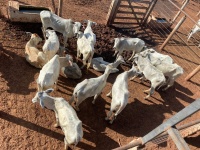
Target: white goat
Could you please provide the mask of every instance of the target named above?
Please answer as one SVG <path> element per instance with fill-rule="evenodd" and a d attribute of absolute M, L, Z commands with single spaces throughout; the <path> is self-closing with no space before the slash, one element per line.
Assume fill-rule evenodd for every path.
<path fill-rule="evenodd" d="M 106 84 L 107 80 L 108 77 L 111 72 L 112 66 L 112 64 L 108 64 L 110 65 L 107 65 L 106 69 L 103 75 L 99 76 L 100 77 L 94 78 L 86 79 L 79 83 L 78 83 L 74 89 L 74 91 L 71 99 L 69 103 L 70 103 L 71 105 L 75 98 L 75 108 L 78 112 L 79 110 L 78 106 L 86 99 L 86 98 L 94 96 L 94 101 L 93 99 L 92 103 L 95 104 L 95 101 L 98 96 L 99 95 L 100 95 Z"/>
<path fill-rule="evenodd" d="M 37 68 L 42 68 L 47 62 L 47 60 L 45 54 L 37 49 L 37 46 L 40 41 L 42 41 L 42 39 L 35 33 L 33 34 L 31 34 L 31 38 L 30 39 L 27 43 L 25 47 L 25 57 L 27 61 L 28 62 L 33 66 Z"/>
<path fill-rule="evenodd" d="M 190 32 L 188 36 L 188 37 L 187 41 L 191 40 L 190 39 L 195 33 L 200 32 L 200 27 L 199 28 L 196 24 Z M 200 26 L 200 18 L 197 23 L 199 26 Z"/>
<path fill-rule="evenodd" d="M 80 79 L 82 77 L 82 73 L 80 69 L 76 63 L 72 63 L 72 66 L 62 67 L 61 70 L 61 74 L 66 77 L 74 79 Z"/>
<path fill-rule="evenodd" d="M 87 27 L 85 28 L 84 33 L 85 37 L 90 40 L 93 44 L 94 46 L 96 43 L 96 36 L 93 32 L 92 27 L 92 25 L 97 25 L 97 23 L 95 22 L 89 21 L 91 20 L 86 20 L 85 22 L 87 23 Z"/>
<path fill-rule="evenodd" d="M 168 55 L 166 55 L 156 52 L 154 49 L 150 48 L 151 49 L 146 49 L 143 51 L 139 53 L 144 57 L 146 57 L 147 53 L 148 54 L 150 55 L 148 56 L 152 64 L 156 64 L 157 62 L 168 63 L 172 64 L 173 63 L 173 59 Z"/>
<path fill-rule="evenodd" d="M 135 75 L 136 75 L 139 73 L 135 70 L 137 69 L 133 66 L 129 71 L 126 71 L 118 75 L 112 87 L 112 89 L 107 95 L 107 96 L 111 96 L 112 93 L 112 100 L 110 110 L 105 119 L 105 120 L 109 120 L 111 117 L 110 124 L 114 123 L 113 122 L 115 118 L 116 120 L 117 115 L 124 109 L 128 102 L 129 95 L 128 86 L 128 79 Z M 112 118 L 112 115 L 114 112 L 115 111 L 116 112 Z"/>
<path fill-rule="evenodd" d="M 60 46 L 59 40 L 57 36 L 55 31 L 53 30 L 48 30 L 48 29 L 44 32 L 46 32 L 46 36 L 48 37 L 45 42 L 42 49 L 43 49 L 43 51 L 45 54 L 48 60 L 52 60 L 50 59 L 53 58 L 58 51 Z"/>
<path fill-rule="evenodd" d="M 63 67 L 67 66 L 72 65 L 72 59 L 70 55 L 66 55 L 66 57 L 60 57 L 57 55 L 56 55 L 47 63 L 46 63 L 40 71 L 40 72 L 39 76 L 37 80 L 38 90 L 39 92 L 53 87 L 55 82 L 55 89 L 57 89 L 57 81 L 59 76 L 60 70 Z"/>
<path fill-rule="evenodd" d="M 155 67 L 161 71 L 162 71 L 163 74 L 167 77 L 168 77 L 167 82 L 166 80 L 167 87 L 164 88 L 163 91 L 168 89 L 169 87 L 173 86 L 174 82 L 177 78 L 183 74 L 183 68 L 176 64 L 161 63 L 159 64 L 154 64 Z"/>
<path fill-rule="evenodd" d="M 166 80 L 167 87 L 163 89 L 163 91 L 168 89 L 169 87 L 173 86 L 174 82 L 179 76 L 183 74 L 183 68 L 176 64 L 171 63 L 171 60 L 169 59 L 163 59 L 162 57 L 158 58 L 154 57 L 154 54 L 150 52 L 145 53 L 141 52 L 143 57 L 147 57 L 150 60 L 151 64 L 161 71 L 164 75 L 164 76 L 168 77 L 167 82 Z"/>
<path fill-rule="evenodd" d="M 87 61 L 87 68 L 88 70 L 91 64 L 92 59 L 94 54 L 94 45 L 92 41 L 86 38 L 85 34 L 83 34 L 83 33 L 79 31 L 79 33 L 77 35 L 78 40 L 77 41 L 77 61 L 78 59 L 81 55 L 82 53 L 83 55 L 83 66 L 80 68 L 83 68 L 86 64 Z"/>
<path fill-rule="evenodd" d="M 92 65 L 93 69 L 100 72 L 105 71 L 107 65 L 111 63 L 104 61 L 102 57 L 96 57 L 98 58 L 93 58 L 92 61 Z M 119 71 L 117 68 L 119 64 L 124 63 L 125 63 L 125 62 L 122 56 L 120 55 L 113 64 L 113 68 L 111 72 L 111 73 L 115 73 Z"/>
<path fill-rule="evenodd" d="M 76 113 L 69 103 L 64 99 L 60 97 L 52 97 L 47 94 L 53 91 L 53 89 L 48 89 L 48 90 L 41 92 L 37 92 L 35 97 L 32 100 L 33 103 L 37 102 L 40 103 L 41 107 L 43 108 L 45 107 L 55 112 L 56 120 L 56 124 L 53 126 L 57 127 L 60 126 L 65 136 L 64 141 L 65 145 L 65 149 L 68 149 L 68 146 L 71 146 L 73 143 L 74 147 L 73 148 L 80 142 L 83 136 L 82 122 L 79 119 Z"/>
<path fill-rule="evenodd" d="M 137 59 L 136 62 L 137 66 L 139 70 L 140 71 L 142 72 L 146 79 L 148 79 L 151 83 L 151 88 L 147 90 L 143 91 L 146 93 L 150 92 L 149 93 L 145 98 L 146 99 L 150 97 L 154 92 L 156 88 L 157 87 L 159 86 L 160 87 L 165 84 L 166 79 L 165 78 L 165 77 L 161 71 L 151 64 L 148 58 L 144 57 L 143 57 L 139 54 L 138 54 L 133 58 Z M 131 80 L 132 80 L 135 78 L 133 77 Z"/>
<path fill-rule="evenodd" d="M 142 51 L 145 46 L 145 42 L 142 40 L 138 38 L 125 38 L 121 37 L 123 38 L 114 38 L 115 42 L 114 43 L 114 47 L 113 47 L 115 50 L 115 52 L 113 56 L 116 56 L 117 52 L 118 53 L 117 57 L 123 53 L 121 52 L 125 51 L 123 50 L 132 51 L 132 56 L 127 60 L 131 60 L 135 54 L 136 53 L 138 53 Z"/>
<path fill-rule="evenodd" d="M 49 11 L 48 11 L 45 10 L 40 12 L 40 16 L 42 24 L 42 30 L 44 31 L 49 27 L 53 28 L 56 31 L 63 34 L 64 40 L 64 47 L 66 47 L 68 38 L 72 38 L 73 37 L 77 34 L 81 27 L 82 26 L 80 22 L 75 22 L 75 23 L 70 19 L 65 19 L 60 17 L 53 13 L 52 13 Z M 44 35 L 44 32 L 43 33 Z"/>

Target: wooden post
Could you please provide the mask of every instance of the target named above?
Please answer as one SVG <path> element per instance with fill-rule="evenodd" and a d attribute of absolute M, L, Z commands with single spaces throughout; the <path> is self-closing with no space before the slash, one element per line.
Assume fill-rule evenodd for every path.
<path fill-rule="evenodd" d="M 62 0 L 59 0 L 58 12 L 58 16 L 62 17 L 61 16 L 62 12 L 62 8 L 63 2 Z"/>
<path fill-rule="evenodd" d="M 181 12 L 185 7 L 188 3 L 189 1 L 190 0 L 185 0 L 183 5 L 182 6 L 179 11 L 170 23 L 171 23 L 171 26 L 173 24 L 176 19 L 177 19 Z"/>
<path fill-rule="evenodd" d="M 146 13 L 146 14 L 142 22 L 142 25 L 144 25 L 147 21 L 151 13 L 157 2 L 157 0 L 154 0 L 151 4 L 151 5 Z"/>
<path fill-rule="evenodd" d="M 122 0 L 112 0 L 109 10 L 108 14 L 107 15 L 106 21 L 106 25 L 109 26 L 111 25 L 114 18 L 117 12 L 119 5 L 121 1 Z"/>
<path fill-rule="evenodd" d="M 199 11 L 196 16 L 199 16 L 200 15 L 200 11 Z"/>
<path fill-rule="evenodd" d="M 186 16 L 182 17 L 182 18 L 179 22 L 175 27 L 173 30 L 164 42 L 161 46 L 160 49 L 161 50 L 165 47 L 168 42 L 174 34 L 179 28 L 185 20 L 186 18 Z"/>
<path fill-rule="evenodd" d="M 200 65 L 190 73 L 185 79 L 187 81 L 193 76 L 200 70 Z"/>

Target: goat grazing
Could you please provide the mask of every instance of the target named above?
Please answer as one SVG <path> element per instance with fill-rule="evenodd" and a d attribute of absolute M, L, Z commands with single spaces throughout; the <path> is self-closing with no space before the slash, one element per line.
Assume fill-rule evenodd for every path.
<path fill-rule="evenodd" d="M 75 98 L 75 108 L 78 112 L 79 110 L 78 106 L 86 99 L 86 98 L 94 96 L 94 101 L 93 99 L 92 103 L 95 104 L 95 101 L 99 95 L 100 95 L 106 84 L 107 79 L 109 75 L 110 74 L 113 67 L 112 68 L 112 64 L 110 64 L 106 66 L 106 70 L 105 70 L 104 74 L 96 78 L 92 78 L 83 80 L 82 82 L 78 83 L 74 89 L 74 91 L 71 99 L 69 103 L 70 103 L 71 105 Z"/>
<path fill-rule="evenodd" d="M 152 65 L 154 66 L 164 74 L 164 76 L 168 77 L 166 82 L 167 86 L 167 87 L 162 90 L 166 90 L 170 87 L 173 86 L 174 82 L 179 76 L 183 74 L 183 68 L 178 65 L 174 63 L 171 63 L 174 61 L 167 55 L 159 54 L 159 55 L 155 54 L 158 52 L 154 53 L 152 53 L 147 51 L 147 53 L 143 53 L 146 51 L 142 52 L 141 52 L 143 57 L 147 57 Z M 154 57 L 157 55 L 157 56 L 162 55 L 166 57 Z"/>
<path fill-rule="evenodd" d="M 65 136 L 64 141 L 65 145 L 65 149 L 68 149 L 68 145 L 70 147 L 73 143 L 74 147 L 73 148 L 80 142 L 83 136 L 82 121 L 80 121 L 75 111 L 68 102 L 64 99 L 60 97 L 52 97 L 47 94 L 53 91 L 53 89 L 48 89 L 48 90 L 41 92 L 37 92 L 36 95 L 32 100 L 33 103 L 38 102 L 39 102 L 42 108 L 46 107 L 47 108 L 54 111 L 55 112 L 56 120 L 56 124 L 53 126 L 57 127 L 60 126 Z"/>
<path fill-rule="evenodd" d="M 129 71 L 126 71 L 118 75 L 112 87 L 112 89 L 107 95 L 107 96 L 111 96 L 112 94 L 112 100 L 110 110 L 105 119 L 105 120 L 109 120 L 111 117 L 110 124 L 114 123 L 113 122 L 115 118 L 116 120 L 117 115 L 124 109 L 128 102 L 129 93 L 128 88 L 128 79 L 135 75 L 136 75 L 139 73 L 135 70 L 137 69 L 133 66 Z M 112 118 L 112 115 L 114 111 L 116 112 Z"/>
<path fill-rule="evenodd" d="M 139 70 L 140 71 L 142 72 L 146 79 L 148 79 L 151 83 L 151 88 L 147 90 L 143 91 L 146 93 L 150 92 L 149 93 L 145 98 L 146 99 L 150 97 L 154 92 L 156 88 L 157 87 L 159 86 L 160 87 L 165 84 L 166 79 L 165 78 L 165 77 L 161 71 L 151 64 L 151 63 L 148 58 L 144 57 L 139 54 L 138 53 L 135 57 L 134 55 L 134 59 L 138 59 L 135 61 Z M 132 80 L 135 78 L 133 77 L 131 80 Z"/>

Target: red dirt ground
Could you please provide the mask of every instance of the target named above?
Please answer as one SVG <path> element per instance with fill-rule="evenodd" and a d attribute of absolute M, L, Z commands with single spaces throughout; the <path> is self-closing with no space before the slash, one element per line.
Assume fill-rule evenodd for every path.
<path fill-rule="evenodd" d="M 46 109 L 42 109 L 38 104 L 34 104 L 30 101 L 34 96 L 36 92 L 36 79 L 39 73 L 39 69 L 34 68 L 27 63 L 24 57 L 24 47 L 29 38 L 24 31 L 35 32 L 42 36 L 41 29 L 41 24 L 34 24 L 12 23 L 1 17 L 0 22 L 0 100 L 0 141 L 1 145 L 0 149 L 4 150 L 27 149 L 36 149 L 40 150 L 49 149 L 63 149 L 64 145 L 63 141 L 64 135 L 60 128 L 54 128 L 55 118 L 54 112 Z M 106 113 L 109 111 L 111 99 L 105 96 L 111 88 L 113 83 L 118 73 L 109 75 L 107 86 L 97 100 L 95 105 L 91 105 L 92 98 L 89 98 L 80 105 L 80 112 L 77 112 L 78 116 L 83 123 L 84 134 L 83 139 L 78 145 L 76 149 L 81 149 L 88 150 L 92 149 L 99 150 L 109 150 L 128 143 L 135 138 L 143 136 L 189 104 L 193 102 L 196 98 L 200 97 L 199 86 L 185 81 L 183 77 L 179 78 L 173 87 L 163 93 L 161 90 L 155 92 L 153 96 L 148 100 L 144 100 L 145 95 L 142 91 L 149 88 L 149 83 L 141 84 L 138 78 L 133 82 L 129 81 L 129 90 L 131 94 L 129 98 L 129 103 L 123 111 L 117 118 L 112 125 L 105 121 Z M 64 5 L 62 15 L 65 18 L 71 18 L 78 21 L 89 19 L 95 21 L 99 24 L 93 29 L 97 37 L 96 52 L 95 56 L 103 56 L 105 60 L 112 62 L 116 58 L 112 58 L 113 37 L 126 36 L 125 34 L 117 32 L 112 28 L 104 26 L 105 19 L 111 0 L 100 0 L 96 1 L 92 0 L 68 0 Z M 59 76 L 59 91 L 54 91 L 52 95 L 58 97 L 62 97 L 68 100 L 70 99 L 74 88 L 76 84 L 85 79 L 102 75 L 90 68 L 88 75 L 83 69 L 83 77 L 77 81 Z M 200 133 L 199 132 L 186 138 L 186 141 L 192 150 L 196 150 L 200 148 Z M 161 145 L 148 145 L 143 149 L 169 149 L 173 150 L 177 149 L 174 143 L 169 140 Z M 51 0 L 44 0 L 41 2 L 34 0 L 21 0 L 20 2 L 37 5 L 53 7 L 59 5 Z M 75 56 L 76 52 L 75 39 L 70 39 L 70 54 Z M 198 112 L 181 123 L 182 124 L 187 123 L 200 118 L 200 113 Z M 5 15 L 7 1 L 0 0 L 1 14 Z M 120 73 L 130 68 L 126 66 L 121 66 Z M 126 59 L 129 54 L 124 53 Z"/>

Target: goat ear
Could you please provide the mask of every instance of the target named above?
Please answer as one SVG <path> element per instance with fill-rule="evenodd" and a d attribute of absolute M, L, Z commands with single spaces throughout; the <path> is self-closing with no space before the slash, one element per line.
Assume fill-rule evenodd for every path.
<path fill-rule="evenodd" d="M 43 92 L 38 92 L 38 95 L 40 102 L 41 107 L 44 108 L 43 97 Z"/>
<path fill-rule="evenodd" d="M 55 90 L 52 88 L 49 89 L 48 89 L 44 92 L 46 93 L 50 93 Z"/>
<path fill-rule="evenodd" d="M 40 99 L 43 95 L 43 92 L 38 92 L 38 96 Z"/>

